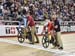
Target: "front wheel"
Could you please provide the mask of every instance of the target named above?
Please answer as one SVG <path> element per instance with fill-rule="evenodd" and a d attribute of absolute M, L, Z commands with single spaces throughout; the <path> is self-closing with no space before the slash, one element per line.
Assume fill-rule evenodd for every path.
<path fill-rule="evenodd" d="M 48 48 L 49 44 L 49 38 L 48 37 L 44 35 L 42 39 L 42 44 L 44 48 Z"/>

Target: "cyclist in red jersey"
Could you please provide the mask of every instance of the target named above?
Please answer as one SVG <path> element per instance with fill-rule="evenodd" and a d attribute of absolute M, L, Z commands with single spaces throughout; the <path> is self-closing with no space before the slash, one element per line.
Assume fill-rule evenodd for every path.
<path fill-rule="evenodd" d="M 48 19 L 45 20 L 44 28 L 42 34 L 46 29 L 47 27 L 48 31 L 48 35 L 50 41 L 51 40 L 49 36 L 51 35 L 55 40 L 54 32 L 55 34 L 54 30 L 54 26 L 53 22 Z M 55 41 L 54 40 L 54 42 L 55 42 Z"/>

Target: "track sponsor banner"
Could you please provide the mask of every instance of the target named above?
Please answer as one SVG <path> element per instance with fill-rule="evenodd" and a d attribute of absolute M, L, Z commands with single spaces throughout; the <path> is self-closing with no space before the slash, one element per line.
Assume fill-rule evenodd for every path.
<path fill-rule="evenodd" d="M 61 32 L 75 32 L 75 25 L 71 26 L 61 26 Z"/>
<path fill-rule="evenodd" d="M 73 26 L 61 26 L 61 32 L 75 32 L 75 25 L 71 25 Z M 41 34 L 43 30 L 43 26 L 38 26 L 40 25 L 36 26 L 36 32 L 37 34 Z"/>
<path fill-rule="evenodd" d="M 3 25 L 0 25 L 0 36 L 17 36 L 18 34 L 18 32 L 16 28 L 20 26 L 18 26 L 6 25 L 7 26 Z M 75 32 L 75 25 L 71 26 L 61 26 L 61 32 Z M 37 34 L 41 34 L 43 30 L 43 26 L 41 25 L 36 25 L 36 32 Z"/>
<path fill-rule="evenodd" d="M 15 34 L 15 27 L 5 27 L 5 33 L 8 34 Z"/>
<path fill-rule="evenodd" d="M 1 36 L 14 36 L 18 34 L 16 27 L 17 26 L 2 26 L 4 25 L 0 26 L 0 32 L 1 30 L 0 35 Z"/>
<path fill-rule="evenodd" d="M 37 34 L 41 34 L 43 30 L 43 26 L 41 25 L 36 25 L 36 32 Z"/>

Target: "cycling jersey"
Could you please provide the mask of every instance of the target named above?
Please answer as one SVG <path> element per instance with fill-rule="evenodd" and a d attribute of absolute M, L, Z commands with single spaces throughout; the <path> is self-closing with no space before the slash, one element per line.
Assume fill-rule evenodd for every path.
<path fill-rule="evenodd" d="M 53 23 L 51 22 L 46 22 L 44 25 L 44 29 L 45 31 L 46 27 L 48 28 L 48 32 L 49 32 L 54 29 Z"/>
<path fill-rule="evenodd" d="M 22 17 L 24 23 L 24 27 L 27 27 L 27 17 L 25 16 Z"/>

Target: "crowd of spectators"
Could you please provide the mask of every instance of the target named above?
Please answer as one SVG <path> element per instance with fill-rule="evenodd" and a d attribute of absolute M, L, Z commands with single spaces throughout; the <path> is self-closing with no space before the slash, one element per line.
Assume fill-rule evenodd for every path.
<path fill-rule="evenodd" d="M 51 15 L 56 14 L 58 19 L 58 20 L 63 21 L 75 21 L 75 1 L 73 0 L 0 0 L 0 20 L 12 20 L 13 21 L 14 20 L 15 21 L 20 19 L 22 15 L 24 9 L 25 10 L 28 12 L 31 12 L 32 16 L 33 14 L 34 20 L 38 20 L 36 21 L 41 20 L 41 21 L 47 18 L 50 19 L 51 17 Z"/>

